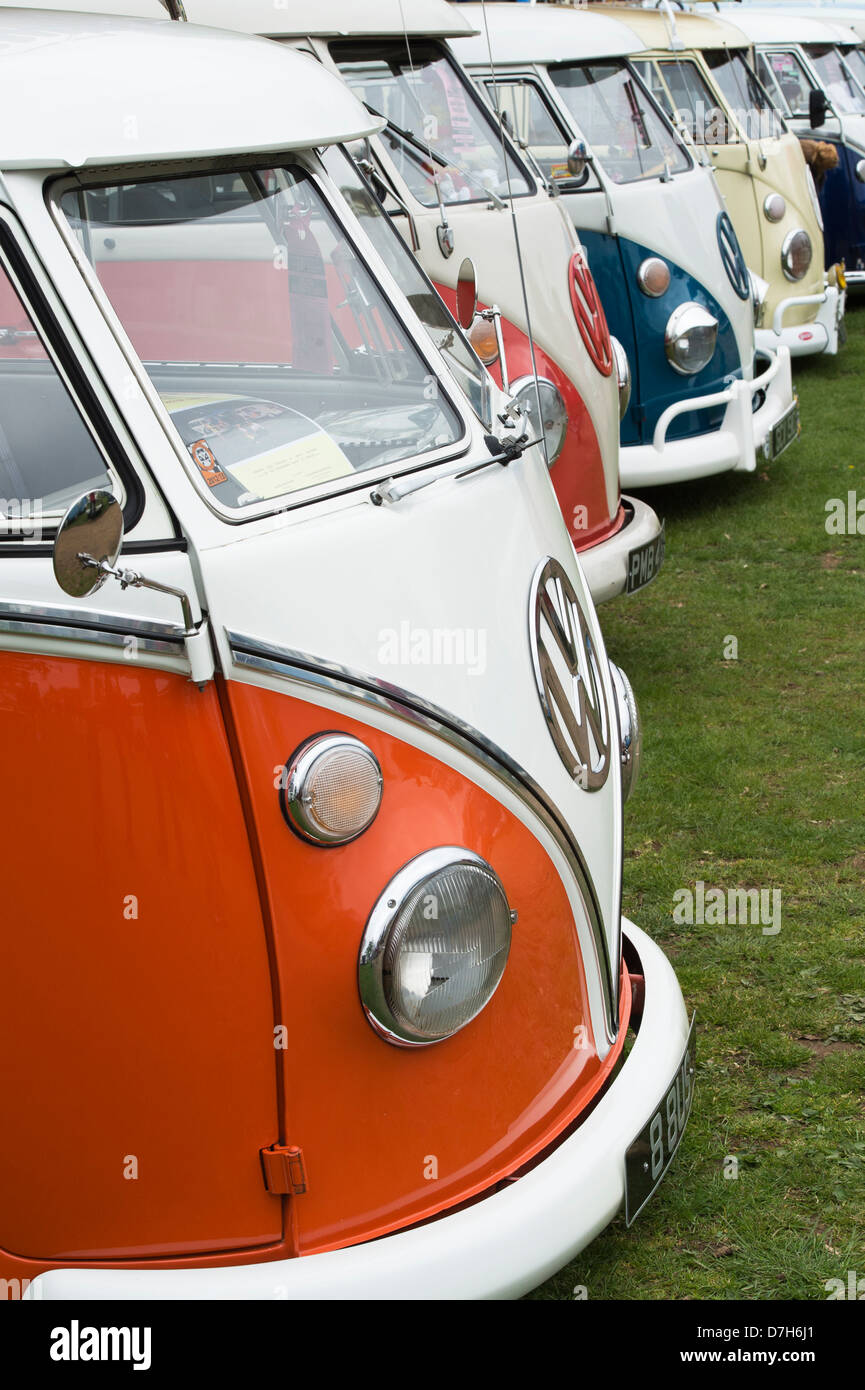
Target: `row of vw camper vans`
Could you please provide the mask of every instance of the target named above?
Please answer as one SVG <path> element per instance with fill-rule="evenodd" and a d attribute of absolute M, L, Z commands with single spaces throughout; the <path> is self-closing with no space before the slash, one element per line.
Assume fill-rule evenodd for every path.
<path fill-rule="evenodd" d="M 621 1211 L 634 1222 L 672 1164 L 694 1093 L 694 1024 L 665 955 L 622 911 L 623 804 L 639 777 L 642 728 L 628 676 L 608 660 L 594 603 L 645 586 L 663 561 L 663 531 L 652 507 L 619 490 L 754 468 L 797 438 L 791 353 L 837 350 L 844 283 L 824 270 L 819 221 L 799 148 L 781 120 L 758 139 L 723 113 L 725 138 L 706 141 L 673 93 L 665 54 L 682 40 L 622 16 L 551 5 L 447 5 L 444 0 L 244 0 L 60 1 L 0 8 L 0 453 L 5 519 L 0 545 L 0 694 L 8 711 L 6 837 L 17 874 L 7 885 L 1 1003 L 0 1279 L 28 1298 L 469 1298 L 518 1296 L 561 1267 Z M 45 855 L 44 797 L 32 794 L 33 765 L 50 766 L 76 808 Z M 736 74 L 757 83 L 736 39 Z"/>

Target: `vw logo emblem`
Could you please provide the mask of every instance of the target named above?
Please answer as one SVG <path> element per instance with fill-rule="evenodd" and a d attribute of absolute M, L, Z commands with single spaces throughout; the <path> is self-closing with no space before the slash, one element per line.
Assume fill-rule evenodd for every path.
<path fill-rule="evenodd" d="M 608 326 L 596 285 L 588 265 L 580 252 L 574 252 L 569 269 L 569 284 L 572 306 L 584 344 L 593 363 L 599 372 L 606 377 L 611 376 L 613 365 L 613 354 Z"/>
<path fill-rule="evenodd" d="M 744 258 L 731 220 L 727 212 L 720 212 L 717 221 L 717 237 L 722 261 L 729 280 L 737 296 L 745 301 L 749 298 L 750 288 L 748 273 Z"/>
<path fill-rule="evenodd" d="M 589 631 L 586 614 L 565 571 L 556 559 L 550 558 L 538 565 L 532 583 L 530 599 L 530 639 L 534 672 L 542 709 L 554 744 L 571 777 L 588 792 L 598 791 L 605 783 L 610 770 L 611 748 L 611 725 L 601 672 L 601 656 Z"/>

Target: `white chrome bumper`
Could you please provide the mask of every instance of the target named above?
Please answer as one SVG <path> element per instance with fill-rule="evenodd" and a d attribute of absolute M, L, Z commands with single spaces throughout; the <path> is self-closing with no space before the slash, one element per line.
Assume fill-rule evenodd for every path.
<path fill-rule="evenodd" d="M 444 1300 L 518 1297 L 550 1276 L 587 1245 L 613 1219 L 624 1199 L 624 1153 L 661 1102 L 683 1054 L 688 1035 L 688 1020 L 677 978 L 662 951 L 640 930 L 624 919 L 623 929 L 637 951 L 645 980 L 645 1005 L 638 1035 L 625 1064 L 585 1122 L 533 1169 L 505 1189 L 458 1212 L 410 1230 L 350 1248 L 283 1261 L 210 1269 L 160 1270 L 60 1270 L 41 1275 L 27 1288 L 26 1299 L 235 1300 L 310 1299 Z"/>
<path fill-rule="evenodd" d="M 658 419 L 651 445 L 624 446 L 620 452 L 620 477 L 623 486 L 650 486 L 696 479 L 732 470 L 755 471 L 758 454 L 773 427 L 794 402 L 790 353 L 784 344 L 772 353 L 768 367 L 751 381 L 735 380 L 722 390 L 705 396 L 683 399 L 668 407 Z M 726 404 L 725 415 L 718 430 L 667 443 L 666 435 L 672 420 L 681 414 Z M 753 396 L 765 391 L 765 399 L 756 411 L 752 407 Z"/>
<path fill-rule="evenodd" d="M 648 504 L 637 498 L 622 496 L 627 512 L 625 523 L 614 535 L 584 550 L 578 551 L 578 557 L 595 605 L 611 600 L 626 590 L 629 558 L 634 549 L 657 538 L 661 531 L 661 524 L 657 515 Z"/>
<path fill-rule="evenodd" d="M 756 347 L 762 351 L 774 351 L 782 344 L 788 347 L 792 357 L 821 354 L 834 355 L 838 352 L 840 325 L 845 313 L 846 295 L 835 286 L 827 286 L 822 294 L 789 297 L 779 303 L 774 311 L 771 328 L 759 328 L 755 330 Z M 818 310 L 814 318 L 806 323 L 784 327 L 783 320 L 788 311 L 795 306 L 817 306 Z"/>

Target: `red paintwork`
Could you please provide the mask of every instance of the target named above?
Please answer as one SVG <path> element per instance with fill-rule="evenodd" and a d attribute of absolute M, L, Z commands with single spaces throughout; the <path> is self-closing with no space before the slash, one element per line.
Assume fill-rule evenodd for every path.
<path fill-rule="evenodd" d="M 553 382 L 562 394 L 567 409 L 569 423 L 565 445 L 559 458 L 551 470 L 551 477 L 559 504 L 574 545 L 578 551 L 590 548 L 615 533 L 624 524 L 624 511 L 620 505 L 613 517 L 609 514 L 603 458 L 591 415 L 573 382 L 546 353 L 535 343 L 535 357 L 538 373 Z M 507 319 L 502 318 L 501 323 L 509 377 L 513 380 L 533 373 L 530 341 L 526 334 Z M 435 287 L 451 311 L 455 313 L 455 291 L 437 282 Z M 501 386 L 501 368 L 496 364 L 489 369 Z M 578 509 L 585 508 L 585 519 Z"/>

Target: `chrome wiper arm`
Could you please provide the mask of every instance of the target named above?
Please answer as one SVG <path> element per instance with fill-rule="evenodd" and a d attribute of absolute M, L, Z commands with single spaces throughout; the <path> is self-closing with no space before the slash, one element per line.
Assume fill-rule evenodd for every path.
<path fill-rule="evenodd" d="M 494 203 L 498 210 L 506 210 L 507 203 L 493 190 L 488 187 L 475 175 L 454 159 L 446 159 L 417 137 L 384 115 L 368 103 L 365 104 L 370 113 L 385 121 L 388 129 L 420 153 L 429 158 L 444 170 L 451 168 L 458 172 Z"/>

